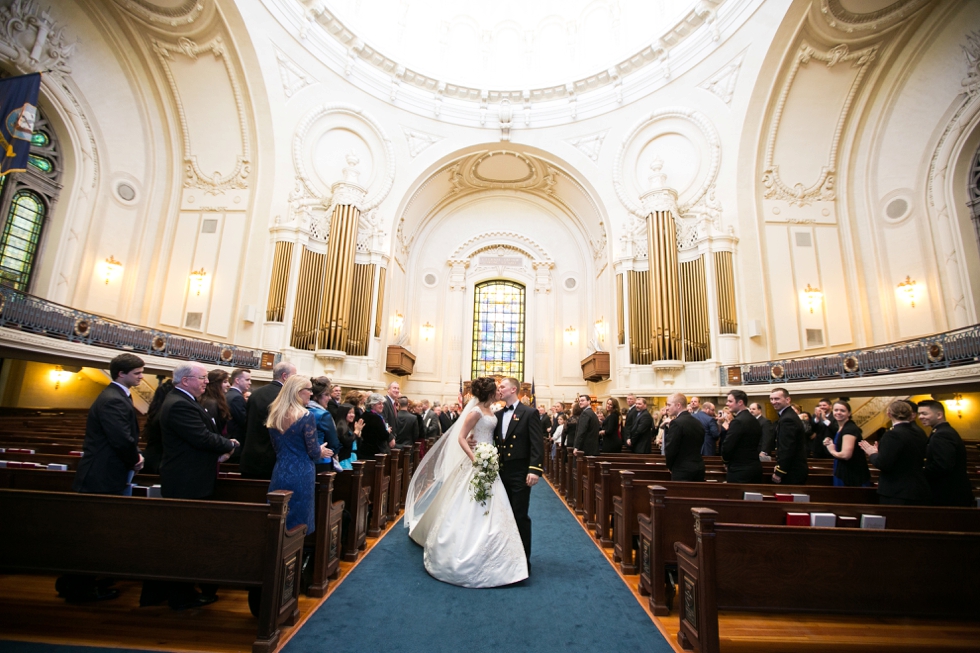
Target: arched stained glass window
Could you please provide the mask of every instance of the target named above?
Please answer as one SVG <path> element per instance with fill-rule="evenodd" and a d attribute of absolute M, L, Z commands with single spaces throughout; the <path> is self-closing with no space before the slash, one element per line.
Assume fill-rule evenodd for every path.
<path fill-rule="evenodd" d="M 11 202 L 11 208 L 0 239 L 0 279 L 4 283 L 20 290 L 26 289 L 39 241 L 44 218 L 46 212 L 45 207 L 40 197 L 32 191 L 23 190 L 16 193 Z"/>
<path fill-rule="evenodd" d="M 472 368 L 472 378 L 484 376 L 511 376 L 523 382 L 525 345 L 525 286 L 509 281 L 494 280 L 479 284 L 475 287 Z"/>

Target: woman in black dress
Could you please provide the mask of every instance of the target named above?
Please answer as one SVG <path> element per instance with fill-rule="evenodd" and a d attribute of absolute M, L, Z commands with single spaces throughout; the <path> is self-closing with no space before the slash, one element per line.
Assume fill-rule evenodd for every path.
<path fill-rule="evenodd" d="M 892 428 L 884 433 L 876 446 L 863 441 L 858 444 L 868 456 L 870 462 L 880 470 L 878 485 L 879 503 L 894 505 L 930 505 L 930 487 L 923 471 L 927 448 L 927 439 L 921 429 L 914 428 L 911 422 L 914 418 L 911 407 L 905 401 L 894 401 L 888 406 L 887 415 L 892 421 Z"/>
<path fill-rule="evenodd" d="M 168 379 L 158 386 L 147 412 L 147 419 L 143 431 L 142 437 L 144 444 L 143 450 L 144 460 L 143 474 L 159 474 L 163 451 L 160 412 L 166 397 L 174 387 L 172 380 Z"/>
<path fill-rule="evenodd" d="M 610 453 L 622 453 L 622 441 L 619 430 L 620 418 L 620 411 L 618 402 L 613 396 L 606 400 L 605 409 L 606 416 L 601 425 L 600 430 L 600 436 L 602 440 L 602 445 L 601 452 L 605 454 Z"/>
<path fill-rule="evenodd" d="M 222 435 L 226 435 L 226 425 L 231 418 L 231 414 L 225 396 L 230 386 L 230 376 L 228 372 L 220 369 L 213 369 L 208 374 L 208 384 L 199 401 L 201 405 L 214 421 L 216 432 Z"/>
<path fill-rule="evenodd" d="M 851 419 L 851 407 L 846 401 L 838 400 L 832 406 L 832 415 L 837 427 L 836 435 L 832 438 L 828 437 L 822 442 L 834 460 L 834 485 L 854 487 L 870 486 L 871 481 L 866 454 L 858 445 L 862 438 L 862 430 Z"/>

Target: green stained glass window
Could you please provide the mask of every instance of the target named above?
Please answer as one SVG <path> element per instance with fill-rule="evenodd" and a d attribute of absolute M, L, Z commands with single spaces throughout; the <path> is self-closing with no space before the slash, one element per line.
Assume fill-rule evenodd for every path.
<path fill-rule="evenodd" d="M 31 140 L 32 146 L 45 147 L 50 144 L 50 138 L 48 134 L 42 131 L 37 131 L 33 133 Z"/>
<path fill-rule="evenodd" d="M 53 169 L 53 164 L 51 160 L 47 158 L 32 154 L 30 154 L 28 158 L 28 164 L 45 173 L 50 173 Z"/>
<path fill-rule="evenodd" d="M 472 378 L 484 376 L 511 376 L 523 382 L 525 343 L 525 289 L 523 285 L 507 281 L 489 281 L 476 286 L 474 296 L 474 317 L 472 363 Z"/>
<path fill-rule="evenodd" d="M 14 195 L 0 241 L 0 281 L 21 290 L 26 290 L 39 241 L 46 208 L 38 195 L 34 192 L 23 190 Z"/>

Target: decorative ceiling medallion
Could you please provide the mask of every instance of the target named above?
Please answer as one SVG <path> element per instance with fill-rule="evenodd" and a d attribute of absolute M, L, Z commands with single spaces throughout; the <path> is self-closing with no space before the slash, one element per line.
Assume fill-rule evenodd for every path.
<path fill-rule="evenodd" d="M 588 135 L 565 140 L 565 142 L 571 145 L 587 156 L 587 157 L 597 164 L 600 152 L 603 142 L 608 130 Z"/>
<path fill-rule="evenodd" d="M 533 162 L 520 154 L 504 151 L 491 151 L 479 157 L 472 165 L 473 178 L 483 182 L 493 184 L 519 184 L 529 181 L 535 176 L 536 172 Z"/>
<path fill-rule="evenodd" d="M 861 13 L 852 12 L 845 9 L 840 0 L 821 0 L 820 10 L 829 26 L 848 33 L 863 31 L 878 31 L 892 26 L 903 20 L 927 4 L 931 0 L 898 0 L 887 6 L 876 11 Z"/>
<path fill-rule="evenodd" d="M 404 126 L 401 127 L 408 144 L 409 154 L 413 159 L 430 146 L 442 140 L 444 137 L 431 134 L 415 129 Z"/>
<path fill-rule="evenodd" d="M 551 194 L 557 181 L 557 171 L 550 167 L 545 162 L 520 153 L 504 150 L 475 153 L 447 168 L 452 186 L 450 193 L 455 194 L 465 190 L 488 189 L 507 189 L 537 191 Z"/>

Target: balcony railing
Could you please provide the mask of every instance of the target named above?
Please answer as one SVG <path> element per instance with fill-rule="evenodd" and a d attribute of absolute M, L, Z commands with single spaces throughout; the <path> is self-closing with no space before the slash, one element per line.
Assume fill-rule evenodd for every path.
<path fill-rule="evenodd" d="M 210 364 L 251 369 L 269 367 L 274 358 L 273 354 L 221 343 L 179 335 L 122 322 L 57 304 L 0 284 L 0 326 L 73 342 L 162 357 L 189 360 Z"/>
<path fill-rule="evenodd" d="M 837 379 L 850 379 L 881 376 L 970 365 L 980 362 L 980 324 L 961 329 L 893 344 L 837 353 L 823 356 L 762 362 L 720 367 L 720 382 L 722 386 L 770 385 Z"/>

